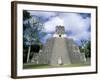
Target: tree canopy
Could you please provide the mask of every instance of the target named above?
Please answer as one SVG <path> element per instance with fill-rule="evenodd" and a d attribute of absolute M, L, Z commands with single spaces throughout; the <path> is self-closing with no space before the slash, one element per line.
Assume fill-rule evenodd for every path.
<path fill-rule="evenodd" d="M 84 53 L 85 53 L 85 57 L 88 58 L 92 57 L 91 56 L 91 42 L 88 40 L 81 40 L 81 46 L 79 46 L 81 52 Z"/>
<path fill-rule="evenodd" d="M 23 14 L 23 19 L 25 23 L 23 23 L 23 28 L 24 32 L 23 30 L 24 40 L 24 44 L 29 45 L 35 43 L 41 43 L 41 39 L 44 35 L 45 37 L 45 32 L 43 32 L 43 28 L 44 30 L 43 25 L 43 24 L 40 20 L 39 16 L 33 15 L 31 17 L 30 13 L 29 13 L 26 11 L 24 11 Z"/>

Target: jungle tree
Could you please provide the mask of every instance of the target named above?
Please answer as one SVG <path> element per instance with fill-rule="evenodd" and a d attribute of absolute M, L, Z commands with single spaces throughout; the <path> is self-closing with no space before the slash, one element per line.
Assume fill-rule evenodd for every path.
<path fill-rule="evenodd" d="M 24 29 L 23 33 L 24 37 L 23 38 L 24 45 L 28 45 L 28 51 L 27 58 L 27 62 L 29 62 L 30 53 L 31 49 L 31 45 L 35 44 L 39 44 L 40 46 L 41 42 L 41 40 L 40 42 L 41 37 L 45 36 L 45 33 L 43 31 L 44 27 L 43 29 L 43 24 L 40 20 L 40 17 L 39 17 L 35 15 L 31 15 L 30 17 L 27 17 L 27 19 L 23 17 L 24 19 L 23 18 L 24 22 L 23 26 L 24 24 L 23 28 L 24 26 L 23 31 Z M 30 13 L 26 12 L 27 15 Z M 23 16 L 24 16 L 24 15 L 23 14 Z M 26 15 L 25 16 L 26 18 Z"/>

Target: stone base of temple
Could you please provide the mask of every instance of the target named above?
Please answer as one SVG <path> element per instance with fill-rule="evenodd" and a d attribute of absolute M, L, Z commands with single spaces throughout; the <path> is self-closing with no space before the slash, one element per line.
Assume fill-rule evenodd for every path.
<path fill-rule="evenodd" d="M 48 39 L 46 43 L 43 48 L 41 55 L 39 55 L 38 60 L 38 64 L 42 64 L 57 65 L 71 64 L 84 63 L 86 60 L 84 53 L 80 53 L 80 51 L 78 47 L 74 42 L 72 39 L 64 38 L 51 38 L 53 39 Z"/>

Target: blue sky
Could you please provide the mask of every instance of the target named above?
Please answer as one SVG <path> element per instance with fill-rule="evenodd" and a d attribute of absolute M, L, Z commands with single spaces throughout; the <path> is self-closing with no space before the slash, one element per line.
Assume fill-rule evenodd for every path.
<path fill-rule="evenodd" d="M 68 38 L 70 38 L 74 39 L 75 42 L 79 45 L 80 45 L 80 40 L 90 40 L 91 28 L 91 14 L 89 13 L 78 13 L 62 12 L 57 12 L 47 11 L 49 12 L 45 11 L 28 11 L 31 15 L 31 16 L 33 15 L 34 17 L 34 15 L 40 18 L 41 21 L 44 25 L 44 30 L 42 30 L 48 34 L 41 40 L 45 42 L 46 40 L 47 39 L 51 37 L 52 37 L 52 36 L 55 31 L 55 27 L 59 25 L 61 25 L 65 27 L 66 35 L 67 33 Z"/>

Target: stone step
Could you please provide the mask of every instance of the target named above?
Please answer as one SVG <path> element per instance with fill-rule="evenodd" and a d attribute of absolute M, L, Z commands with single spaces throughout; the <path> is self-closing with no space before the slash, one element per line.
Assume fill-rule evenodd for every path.
<path fill-rule="evenodd" d="M 66 39 L 64 38 L 55 38 L 53 50 L 51 55 L 52 55 L 51 59 L 51 63 L 50 64 L 52 65 L 59 64 L 60 61 L 62 64 L 71 64 L 69 55 L 68 50 L 66 47 Z"/>

